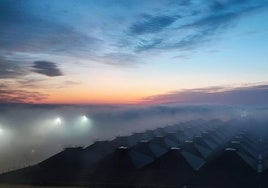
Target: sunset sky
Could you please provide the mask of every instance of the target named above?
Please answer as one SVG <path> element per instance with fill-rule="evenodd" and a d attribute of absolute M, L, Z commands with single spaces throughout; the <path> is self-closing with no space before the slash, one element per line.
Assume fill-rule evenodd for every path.
<path fill-rule="evenodd" d="M 262 103 L 252 98 L 265 99 L 268 95 L 268 0 L 262 0 L 162 0 L 61 0 L 46 0 L 42 1 L 30 0 L 0 0 L 0 103 L 46 103 L 93 104 L 179 102 L 185 103 L 201 102 L 205 103 L 216 102 L 236 102 L 238 98 L 244 97 L 247 102 L 254 104 Z M 218 95 L 211 100 L 211 95 Z"/>

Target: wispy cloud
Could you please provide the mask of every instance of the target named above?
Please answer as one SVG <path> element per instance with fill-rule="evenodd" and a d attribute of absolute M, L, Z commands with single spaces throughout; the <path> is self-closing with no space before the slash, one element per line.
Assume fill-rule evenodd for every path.
<path fill-rule="evenodd" d="M 68 80 L 64 81 L 57 86 L 56 89 L 66 88 L 69 87 L 76 86 L 81 84 L 81 82 L 75 81 Z"/>
<path fill-rule="evenodd" d="M 30 52 L 70 56 L 72 55 L 81 56 L 85 54 L 89 54 L 96 49 L 100 40 L 95 37 L 88 34 L 84 34 L 67 24 L 62 23 L 57 20 L 47 19 L 48 15 L 44 15 L 42 16 L 34 13 L 35 9 L 40 8 L 35 6 L 33 2 L 15 1 L 13 0 L 9 1 L 3 0 L 1 3 L 0 28 L 1 26 L 0 50 L 14 52 Z"/>
<path fill-rule="evenodd" d="M 16 89 L 7 85 L 3 84 L 0 84 L 0 103 L 30 103 L 43 100 L 44 99 L 48 97 L 48 95 L 35 91 L 30 91 L 23 89 Z"/>
<path fill-rule="evenodd" d="M 147 18 L 147 21 L 135 23 L 129 27 L 134 37 L 140 37 L 137 39 L 133 40 L 134 49 L 136 49 L 136 52 L 141 52 L 150 50 L 160 50 L 177 49 L 190 50 L 198 48 L 202 44 L 212 40 L 214 36 L 217 36 L 235 24 L 239 17 L 244 16 L 253 11 L 267 6 L 268 5 L 266 1 L 256 1 L 252 2 L 245 0 L 235 0 L 233 1 L 215 1 L 200 3 L 195 2 L 187 5 L 186 8 L 183 4 L 185 11 L 178 14 L 175 10 L 179 11 L 183 6 L 179 4 L 172 4 L 173 7 L 168 7 L 175 12 L 169 13 L 169 16 L 165 16 L 165 19 L 158 19 L 162 15 L 157 15 Z M 148 34 L 152 34 L 150 36 L 146 36 L 147 40 L 144 43 L 144 35 Z"/>
<path fill-rule="evenodd" d="M 60 76 L 64 75 L 63 74 L 59 68 L 58 67 L 56 63 L 45 61 L 35 61 L 34 63 L 33 61 L 32 71 L 37 73 L 45 75 L 51 77 Z"/>
<path fill-rule="evenodd" d="M 148 50 L 153 49 L 160 45 L 161 45 L 161 44 L 163 40 L 164 39 L 158 38 L 154 39 L 148 40 L 143 40 L 139 41 L 139 44 L 135 47 L 135 51 L 138 52 L 142 52 Z"/>
<path fill-rule="evenodd" d="M 105 64 L 118 66 L 129 67 L 133 66 L 139 63 L 138 57 L 134 54 L 132 53 L 116 52 L 112 53 L 110 53 L 97 57 L 95 57 L 95 60 L 98 61 L 104 62 Z"/>
<path fill-rule="evenodd" d="M 214 37 L 228 29 L 239 18 L 254 10 L 267 6 L 267 0 L 262 1 L 260 0 L 253 1 L 245 0 L 191 1 L 184 0 L 180 1 L 160 1 L 156 3 L 155 1 L 134 1 L 130 2 L 114 1 L 106 2 L 102 1 L 90 2 L 73 2 L 69 1 L 51 6 L 49 2 L 47 5 L 38 4 L 33 1 L 11 1 L 2 0 L 0 8 L 1 13 L 0 18 L 1 35 L 0 42 L 0 56 L 7 52 L 14 52 L 51 55 L 61 57 L 69 57 L 97 62 L 112 65 L 126 65 L 131 66 L 142 62 L 146 52 L 157 50 L 164 53 L 171 49 L 177 49 L 190 51 L 197 48 L 208 41 L 212 41 Z M 73 9 L 78 14 L 70 14 L 69 9 Z M 110 56 L 111 60 L 105 57 Z M 45 9 L 46 5 L 50 9 Z"/>
<path fill-rule="evenodd" d="M 29 78 L 25 77 L 27 78 L 22 78 L 16 79 L 16 83 L 15 81 L 16 86 L 14 86 L 22 89 L 36 89 L 41 87 L 42 85 L 42 88 L 45 88 L 46 83 L 44 82 L 47 80 L 36 78 Z M 51 84 L 48 86 L 46 87 L 51 88 Z"/>
<path fill-rule="evenodd" d="M 142 99 L 142 102 L 149 103 L 167 103 L 190 104 L 212 104 L 235 105 L 268 105 L 267 99 L 268 97 L 268 84 L 263 84 L 261 85 L 252 85 L 237 87 L 211 87 L 207 88 L 191 89 L 179 91 L 170 92 L 170 93 L 152 96 Z"/>
<path fill-rule="evenodd" d="M 0 79 L 15 78 L 22 76 L 28 73 L 25 67 L 19 64 L 15 61 L 10 61 L 0 57 Z"/>
<path fill-rule="evenodd" d="M 141 22 L 134 23 L 130 28 L 130 32 L 135 35 L 145 34 L 150 33 L 156 33 L 163 30 L 165 28 L 169 26 L 174 22 L 175 22 L 178 17 L 179 16 L 173 16 L 159 15 L 157 16 L 147 16 L 145 20 Z"/>

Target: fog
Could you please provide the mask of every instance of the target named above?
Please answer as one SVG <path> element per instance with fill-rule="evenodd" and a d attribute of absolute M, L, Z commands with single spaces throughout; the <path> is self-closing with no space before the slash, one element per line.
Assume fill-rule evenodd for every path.
<path fill-rule="evenodd" d="M 268 108 L 222 106 L 200 105 L 196 106 L 160 105 L 162 106 L 150 105 L 145 106 L 139 105 L 105 106 L 83 106 L 61 105 L 7 105 L 2 104 L 0 107 L 0 172 L 3 172 L 31 165 L 39 162 L 62 150 L 63 148 L 73 146 L 87 146 L 99 140 L 111 140 L 117 136 L 130 135 L 135 132 L 142 132 L 147 130 L 188 121 L 195 119 L 213 119 L 218 118 L 224 121 L 236 118 L 253 118 L 261 120 L 267 117 L 268 112 Z"/>

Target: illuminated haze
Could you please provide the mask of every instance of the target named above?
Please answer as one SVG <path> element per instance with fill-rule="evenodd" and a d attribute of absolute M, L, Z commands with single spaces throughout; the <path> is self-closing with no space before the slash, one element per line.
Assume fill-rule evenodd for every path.
<path fill-rule="evenodd" d="M 118 136 L 130 135 L 136 132 L 140 132 L 191 120 L 202 119 L 211 119 L 218 118 L 224 121 L 235 118 L 257 118 L 259 121 L 267 117 L 268 108 L 235 107 L 221 106 L 180 106 L 176 105 L 148 106 L 72 106 L 46 105 L 40 105 L 36 106 L 28 105 L 4 105 L 1 107 L 0 124 L 0 149 L 1 155 L 0 160 L 1 172 L 13 169 L 23 167 L 39 162 L 62 150 L 63 148 L 73 146 L 87 146 L 96 141 L 105 140 L 110 140 Z"/>

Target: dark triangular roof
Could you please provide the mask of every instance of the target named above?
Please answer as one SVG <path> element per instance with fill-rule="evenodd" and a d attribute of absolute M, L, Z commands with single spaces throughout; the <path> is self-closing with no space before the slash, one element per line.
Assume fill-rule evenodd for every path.
<path fill-rule="evenodd" d="M 205 159 L 200 151 L 195 146 L 193 141 L 185 141 L 183 145 L 182 144 L 182 149 L 181 153 L 189 164 L 190 164 L 193 169 L 197 171 L 198 170 L 205 164 Z"/>
<path fill-rule="evenodd" d="M 109 141 L 96 141 L 96 142 L 89 146 L 84 149 L 86 150 L 93 151 L 97 153 L 101 154 L 105 156 L 106 155 L 113 152 L 116 147 L 114 147 L 112 143 Z"/>
<path fill-rule="evenodd" d="M 157 158 L 164 154 L 165 153 L 169 150 L 169 146 L 164 142 L 164 137 L 156 137 L 150 141 L 148 145 L 148 146 L 155 156 Z"/>
<path fill-rule="evenodd" d="M 170 185 L 175 185 L 179 186 L 180 185 L 184 185 L 194 174 L 195 173 L 191 166 L 185 159 L 181 152 L 180 148 L 172 148 L 166 153 L 157 159 L 152 163 L 148 165 L 143 168 L 138 180 L 140 184 L 151 185 L 151 187 L 163 186 L 164 187 Z"/>
<path fill-rule="evenodd" d="M 234 148 L 227 148 L 223 153 L 205 164 L 200 170 L 198 174 L 189 184 L 193 186 L 208 187 L 256 187 L 257 183 L 257 174 L 253 168 L 244 161 Z"/>
<path fill-rule="evenodd" d="M 133 147 L 132 146 L 132 150 L 136 151 L 137 152 L 141 153 L 150 157 L 156 158 L 154 157 L 156 157 L 155 155 L 149 147 L 149 141 L 147 140 L 143 140 L 141 141 L 136 145 Z"/>
<path fill-rule="evenodd" d="M 122 182 L 126 182 L 128 178 L 128 175 L 134 171 L 135 171 L 135 166 L 132 162 L 130 158 L 128 156 L 129 149 L 127 147 L 126 149 L 122 148 L 118 149 L 112 153 L 103 158 L 96 168 L 96 169 L 92 177 L 93 184 L 94 183 L 109 183 Z"/>

